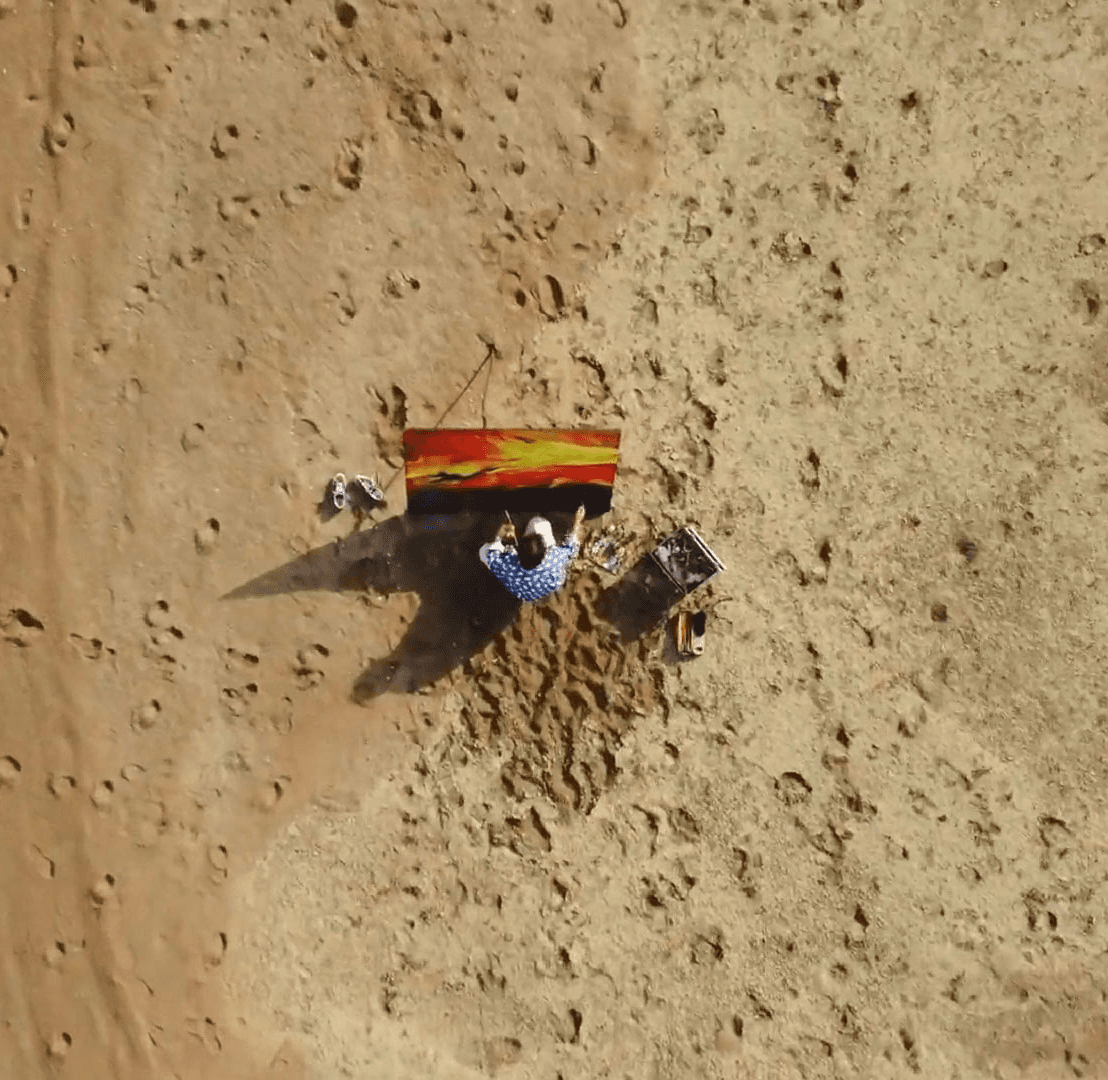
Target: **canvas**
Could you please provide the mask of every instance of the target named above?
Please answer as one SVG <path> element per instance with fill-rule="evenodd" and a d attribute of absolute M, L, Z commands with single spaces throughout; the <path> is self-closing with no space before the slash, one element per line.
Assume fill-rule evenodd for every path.
<path fill-rule="evenodd" d="M 609 511 L 619 456 L 620 431 L 614 430 L 569 429 L 408 429 L 403 435 L 408 513 L 447 513 L 469 511 L 570 512 L 585 504 L 587 516 L 594 517 Z"/>

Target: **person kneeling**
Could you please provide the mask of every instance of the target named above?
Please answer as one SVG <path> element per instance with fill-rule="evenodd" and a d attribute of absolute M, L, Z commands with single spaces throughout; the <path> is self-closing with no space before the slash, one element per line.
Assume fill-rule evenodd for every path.
<path fill-rule="evenodd" d="M 500 527 L 496 539 L 480 547 L 479 556 L 484 564 L 513 595 L 522 601 L 535 602 L 552 594 L 564 585 L 569 566 L 578 554 L 586 507 L 580 506 L 576 513 L 572 529 L 561 545 L 556 544 L 550 521 L 542 517 L 534 517 L 527 525 L 524 536 L 517 544 L 515 528 L 510 522 Z"/>

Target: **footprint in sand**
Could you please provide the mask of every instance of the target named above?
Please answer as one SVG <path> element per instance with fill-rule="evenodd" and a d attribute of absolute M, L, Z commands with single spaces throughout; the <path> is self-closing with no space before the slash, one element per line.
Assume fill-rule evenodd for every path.
<path fill-rule="evenodd" d="M 270 715 L 270 724 L 275 734 L 284 735 L 290 734 L 294 726 L 292 698 L 284 697 Z"/>
<path fill-rule="evenodd" d="M 74 648 L 85 658 L 91 660 L 98 660 L 105 655 L 114 656 L 116 651 L 114 648 L 105 645 L 101 638 L 86 638 L 79 634 L 71 633 L 69 639 Z"/>
<path fill-rule="evenodd" d="M 228 940 L 227 934 L 221 931 L 211 935 L 206 939 L 201 951 L 204 964 L 209 968 L 219 966 L 227 952 Z"/>
<path fill-rule="evenodd" d="M 34 197 L 34 189 L 26 188 L 14 199 L 14 215 L 16 228 L 20 231 L 25 231 L 30 228 L 32 217 L 31 211 Z"/>
<path fill-rule="evenodd" d="M 259 655 L 253 652 L 238 649 L 232 646 L 227 646 L 222 650 L 224 655 L 226 668 L 230 671 L 249 671 L 257 667 L 260 661 Z"/>
<path fill-rule="evenodd" d="M 67 1032 L 62 1031 L 56 1034 L 52 1037 L 48 1045 L 48 1050 L 51 1058 L 58 1060 L 64 1059 L 72 1046 L 73 1041 L 71 1035 Z"/>
<path fill-rule="evenodd" d="M 242 716 L 248 711 L 250 706 L 256 699 L 260 689 L 256 682 L 251 682 L 239 687 L 224 687 L 221 691 L 221 702 L 224 714 L 229 721 Z"/>
<path fill-rule="evenodd" d="M 340 26 L 345 30 L 351 30 L 355 27 L 359 14 L 357 8 L 344 0 L 340 0 L 335 6 L 335 12 L 336 18 Z"/>
<path fill-rule="evenodd" d="M 538 296 L 540 310 L 547 319 L 554 320 L 562 318 L 565 313 L 566 305 L 566 300 L 563 288 L 559 280 L 551 275 L 545 275 L 538 284 Z"/>
<path fill-rule="evenodd" d="M 194 540 L 197 553 L 204 555 L 209 554 L 214 550 L 217 543 L 220 531 L 220 522 L 214 518 L 209 518 L 202 527 L 196 530 Z"/>
<path fill-rule="evenodd" d="M 227 847 L 222 844 L 210 845 L 208 852 L 208 861 L 211 872 L 209 876 L 211 880 L 218 883 L 223 881 L 228 877 L 229 867 L 229 853 Z"/>
<path fill-rule="evenodd" d="M 111 873 L 104 873 L 93 885 L 90 890 L 90 894 L 93 901 L 97 906 L 103 906 L 115 895 L 116 879 Z"/>
<path fill-rule="evenodd" d="M 57 773 L 52 773 L 47 782 L 47 788 L 54 797 L 60 800 L 65 799 L 76 787 L 76 780 L 72 775 Z"/>
<path fill-rule="evenodd" d="M 213 156 L 220 160 L 225 159 L 235 146 L 240 136 L 240 132 L 238 126 L 234 124 L 229 124 L 215 130 L 213 134 L 209 145 Z"/>
<path fill-rule="evenodd" d="M 169 826 L 169 817 L 165 804 L 156 799 L 146 799 L 131 806 L 128 816 L 128 829 L 133 843 L 138 847 L 142 848 L 151 846 L 165 833 Z"/>
<path fill-rule="evenodd" d="M 364 139 L 358 138 L 343 139 L 335 159 L 332 170 L 334 178 L 339 186 L 346 191 L 357 191 L 361 186 L 363 178 L 365 156 Z"/>
<path fill-rule="evenodd" d="M 129 405 L 137 405 L 142 399 L 144 391 L 143 385 L 139 379 L 135 377 L 130 377 L 121 384 L 119 390 L 119 399 Z"/>
<path fill-rule="evenodd" d="M 161 706 L 157 699 L 151 699 L 132 711 L 131 725 L 132 729 L 140 732 L 149 730 L 157 724 L 162 710 Z"/>
<path fill-rule="evenodd" d="M 353 287 L 351 282 L 350 275 L 340 270 L 337 275 L 338 279 L 338 287 L 328 292 L 328 299 L 337 307 L 337 320 L 340 325 L 348 325 L 358 313 L 359 305 L 353 294 Z"/>
<path fill-rule="evenodd" d="M 115 792 L 115 787 L 113 781 L 109 780 L 103 780 L 96 784 L 90 797 L 93 804 L 99 812 L 106 811 L 111 804 L 113 800 Z"/>
<path fill-rule="evenodd" d="M 293 426 L 293 432 L 298 438 L 313 442 L 319 447 L 326 447 L 332 457 L 337 456 L 337 451 L 332 444 L 328 446 L 319 426 L 310 418 L 301 416 L 296 419 Z"/>
<path fill-rule="evenodd" d="M 147 626 L 151 628 L 150 643 L 145 649 L 145 654 L 162 667 L 164 675 L 172 680 L 178 658 L 169 650 L 185 637 L 185 630 L 173 625 L 167 600 L 159 599 L 146 608 L 143 618 Z"/>
<path fill-rule="evenodd" d="M 53 859 L 35 845 L 32 845 L 31 854 L 35 868 L 40 877 L 50 880 L 55 877 L 56 869 L 56 865 Z"/>
<path fill-rule="evenodd" d="M 57 156 L 68 146 L 75 129 L 75 122 L 71 113 L 63 112 L 45 126 L 43 136 L 43 146 L 51 156 Z"/>
<path fill-rule="evenodd" d="M 62 941 L 55 941 L 44 951 L 43 958 L 45 964 L 53 970 L 59 969 L 64 961 L 68 951 L 66 944 Z"/>
<path fill-rule="evenodd" d="M 148 626 L 154 629 L 162 629 L 169 628 L 171 621 L 168 602 L 160 598 L 148 606 L 144 613 L 144 620 Z"/>
<path fill-rule="evenodd" d="M 102 46 L 97 42 L 88 40 L 82 35 L 77 34 L 74 40 L 72 63 L 75 71 L 79 71 L 83 69 L 107 66 L 110 62 L 109 57 Z"/>
<path fill-rule="evenodd" d="M 281 800 L 291 784 L 291 778 L 283 775 L 262 786 L 255 798 L 255 805 L 260 809 L 267 812 L 273 811 Z"/>
<path fill-rule="evenodd" d="M 386 298 L 401 300 L 410 293 L 418 292 L 421 288 L 421 281 L 401 271 L 390 269 L 385 273 L 382 286 L 382 293 Z"/>
<path fill-rule="evenodd" d="M 0 617 L 0 631 L 3 635 L 5 641 L 18 647 L 27 647 L 34 643 L 43 632 L 45 628 L 41 620 L 25 609 L 16 608 L 11 610 L 4 616 Z"/>
<path fill-rule="evenodd" d="M 21 763 L 15 757 L 8 755 L 0 758 L 0 787 L 14 788 L 18 782 L 22 769 Z"/>
<path fill-rule="evenodd" d="M 227 197 L 221 197 L 217 199 L 217 211 L 220 219 L 232 227 L 237 226 L 253 228 L 261 218 L 262 214 L 257 197 L 249 193 L 245 193 Z"/>
<path fill-rule="evenodd" d="M 290 209 L 296 208 L 304 204 L 312 192 L 311 184 L 301 182 L 282 189 L 279 193 L 280 200 L 284 206 Z"/>
<path fill-rule="evenodd" d="M 193 423 L 183 431 L 180 441 L 184 452 L 192 452 L 200 448 L 203 444 L 205 439 L 206 431 L 203 424 L 199 423 Z"/>
<path fill-rule="evenodd" d="M 200 1038 L 207 1050 L 212 1053 L 218 1053 L 222 1048 L 222 1044 L 215 1021 L 206 1016 L 203 1021 L 203 1026 L 197 1030 L 189 1032 Z"/>
<path fill-rule="evenodd" d="M 325 673 L 319 665 L 329 654 L 329 648 L 317 643 L 298 650 L 297 662 L 293 670 L 299 689 L 304 690 L 310 689 L 322 683 Z"/>
<path fill-rule="evenodd" d="M 212 32 L 217 27 L 217 22 L 208 16 L 192 17 L 181 16 L 174 20 L 173 26 L 180 32 L 196 31 L 204 34 Z M 218 20 L 218 26 L 229 26 L 227 19 Z"/>
<path fill-rule="evenodd" d="M 185 639 L 185 634 L 178 626 L 173 625 L 168 602 L 159 598 L 155 603 L 149 606 L 144 613 L 144 621 L 150 629 L 150 643 L 154 651 L 147 649 L 147 655 L 152 655 L 158 660 L 170 666 L 177 664 L 177 658 L 166 649 Z"/>

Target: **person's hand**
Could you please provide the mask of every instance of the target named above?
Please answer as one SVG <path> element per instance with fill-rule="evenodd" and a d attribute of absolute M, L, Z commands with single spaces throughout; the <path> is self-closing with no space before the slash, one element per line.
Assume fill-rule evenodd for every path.
<path fill-rule="evenodd" d="M 573 524 L 570 535 L 574 539 L 579 546 L 581 542 L 583 527 L 586 511 L 585 505 L 580 505 L 576 511 Z"/>
<path fill-rule="evenodd" d="M 497 534 L 499 539 L 505 543 L 515 544 L 517 541 L 516 531 L 513 523 L 507 522 L 501 526 Z"/>

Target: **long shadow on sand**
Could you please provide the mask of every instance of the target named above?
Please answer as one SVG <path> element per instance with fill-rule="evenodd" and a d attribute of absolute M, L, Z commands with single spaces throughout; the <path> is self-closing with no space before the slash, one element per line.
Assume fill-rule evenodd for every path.
<path fill-rule="evenodd" d="M 420 596 L 420 607 L 405 637 L 391 655 L 374 662 L 357 678 L 351 695 L 360 704 L 386 692 L 412 692 L 436 680 L 479 651 L 513 622 L 521 605 L 478 560 L 478 547 L 493 537 L 504 516 L 473 514 L 410 516 L 406 514 L 388 519 L 372 528 L 314 550 L 231 591 L 223 599 L 255 598 L 309 590 L 352 591 L 371 589 L 383 593 L 414 591 Z"/>
<path fill-rule="evenodd" d="M 495 535 L 503 515 L 458 513 L 439 515 L 401 515 L 311 551 L 232 590 L 223 599 L 259 598 L 303 591 L 375 591 L 381 593 L 416 592 L 421 604 L 408 632 L 392 654 L 373 662 L 354 682 L 352 700 L 363 704 L 386 692 L 410 693 L 430 684 L 483 649 L 515 620 L 521 605 L 478 560 L 479 547 Z M 598 613 L 612 624 L 624 643 L 631 643 L 658 626 L 682 593 L 673 586 L 647 556 L 599 596 Z M 570 525 L 570 514 L 550 513 L 549 517 L 557 535 L 562 536 Z"/>

